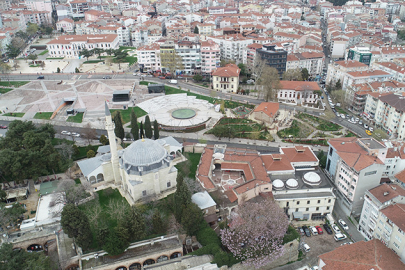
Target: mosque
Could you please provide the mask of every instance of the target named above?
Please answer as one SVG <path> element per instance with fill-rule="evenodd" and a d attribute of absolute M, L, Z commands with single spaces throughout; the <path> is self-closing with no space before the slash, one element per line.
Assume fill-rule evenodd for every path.
<path fill-rule="evenodd" d="M 106 127 L 109 140 L 109 146 L 103 146 L 99 148 L 98 153 L 96 157 L 77 162 L 85 178 L 92 184 L 97 184 L 101 182 L 110 183 L 114 185 L 127 200 L 130 205 L 140 200 L 147 198 L 161 198 L 166 196 L 175 191 L 176 185 L 176 180 L 178 171 L 174 165 L 185 160 L 184 156 L 181 153 L 182 145 L 172 137 L 168 137 L 156 140 L 146 139 L 140 139 L 134 142 L 125 149 L 118 149 L 111 115 L 106 103 L 105 107 Z"/>

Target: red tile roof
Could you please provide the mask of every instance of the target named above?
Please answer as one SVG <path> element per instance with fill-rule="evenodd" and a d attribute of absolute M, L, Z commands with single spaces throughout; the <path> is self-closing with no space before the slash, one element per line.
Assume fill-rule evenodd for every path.
<path fill-rule="evenodd" d="M 395 177 L 400 181 L 403 183 L 405 183 L 405 170 L 402 170 L 402 171 L 396 174 Z"/>
<path fill-rule="evenodd" d="M 277 113 L 279 109 L 279 103 L 271 102 L 263 102 L 257 106 L 254 110 L 254 112 L 262 112 L 271 117 L 274 117 Z"/>
<path fill-rule="evenodd" d="M 234 64 L 228 64 L 224 67 L 221 67 L 216 69 L 212 74 L 213 76 L 226 77 L 239 77 L 240 71 L 240 69 Z"/>
<path fill-rule="evenodd" d="M 308 146 L 294 146 L 296 147 L 281 148 L 281 150 L 287 157 L 290 161 L 291 162 L 318 162 L 319 160 Z"/>
<path fill-rule="evenodd" d="M 370 193 L 379 201 L 383 204 L 384 203 L 391 200 L 392 199 L 399 196 L 405 196 L 405 191 L 401 186 L 393 184 L 387 184 L 385 183 L 369 190 Z"/>
<path fill-rule="evenodd" d="M 343 269 L 358 270 L 365 270 L 376 269 L 382 270 L 405 269 L 405 265 L 401 262 L 399 257 L 392 250 L 387 247 L 378 239 L 374 239 L 367 242 L 363 241 L 357 242 L 352 244 L 339 247 L 332 251 L 321 255 L 318 257 L 326 264 L 321 268 L 324 270 L 339 270 Z"/>
<path fill-rule="evenodd" d="M 397 226 L 403 231 L 405 231 L 405 204 L 396 203 L 398 204 L 391 205 L 381 210 L 381 212 Z"/>
<path fill-rule="evenodd" d="M 280 89 L 290 90 L 303 91 L 307 90 L 311 91 L 315 91 L 320 90 L 320 88 L 317 82 L 309 81 L 280 81 L 281 87 Z"/>

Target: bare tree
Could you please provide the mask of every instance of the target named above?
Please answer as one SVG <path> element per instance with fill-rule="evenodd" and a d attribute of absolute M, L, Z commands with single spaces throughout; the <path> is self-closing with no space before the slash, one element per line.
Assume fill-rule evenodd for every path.
<path fill-rule="evenodd" d="M 87 197 L 88 197 L 88 192 L 90 189 L 90 184 L 86 183 L 77 185 L 75 181 L 71 179 L 65 179 L 60 182 L 57 188 L 57 193 L 55 194 L 56 198 L 54 199 L 55 203 L 71 203 L 77 205 L 78 205 L 79 201 Z"/>
<path fill-rule="evenodd" d="M 275 95 L 277 91 L 281 88 L 278 71 L 274 68 L 266 65 L 263 69 L 261 76 L 259 80 L 259 84 L 263 86 L 262 90 L 264 99 L 266 102 L 270 100 L 275 100 Z"/>
<path fill-rule="evenodd" d="M 99 203 L 95 203 L 88 207 L 84 210 L 89 219 L 90 224 L 94 227 L 97 225 L 99 216 L 103 210 L 102 209 Z"/>
<path fill-rule="evenodd" d="M 179 70 L 183 70 L 184 68 L 184 66 L 182 60 L 183 60 L 181 56 L 179 55 L 173 50 L 174 51 L 163 51 L 160 53 L 161 63 L 161 67 L 164 67 L 170 70 L 172 76 L 176 76 L 176 71 Z"/>
<path fill-rule="evenodd" d="M 184 181 L 186 184 L 188 188 L 192 194 L 203 191 L 203 189 L 200 184 L 195 180 L 197 179 L 193 179 L 189 177 L 184 177 Z"/>
<path fill-rule="evenodd" d="M 44 61 L 43 60 L 40 64 L 40 66 L 42 69 L 43 71 L 45 67 L 45 65 L 46 65 Z"/>
<path fill-rule="evenodd" d="M 82 134 L 84 139 L 85 138 L 87 140 L 89 145 L 90 145 L 91 141 L 95 139 L 96 139 L 96 134 L 97 134 L 95 129 L 91 128 L 90 123 L 88 123 L 84 128 Z"/>
<path fill-rule="evenodd" d="M 116 200 L 110 200 L 107 206 L 107 213 L 112 217 L 116 216 L 117 217 L 119 218 L 124 216 L 124 215 L 129 209 L 129 204 L 121 200 L 120 201 Z"/>
<path fill-rule="evenodd" d="M 16 72 L 16 69 L 20 67 L 16 59 L 14 62 L 13 69 L 14 67 Z"/>
<path fill-rule="evenodd" d="M 283 80 L 294 81 L 301 81 L 303 80 L 301 70 L 298 68 L 294 69 L 290 69 L 284 72 L 282 76 Z"/>

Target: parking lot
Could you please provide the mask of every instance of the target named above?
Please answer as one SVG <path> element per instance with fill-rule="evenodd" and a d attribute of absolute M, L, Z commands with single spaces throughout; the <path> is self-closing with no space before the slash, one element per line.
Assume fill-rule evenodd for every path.
<path fill-rule="evenodd" d="M 331 251 L 345 243 L 350 241 L 352 240 L 348 239 L 342 241 L 336 242 L 334 239 L 334 233 L 330 235 L 325 232 L 325 230 L 322 231 L 324 231 L 322 235 L 311 235 L 310 237 L 302 236 L 301 241 L 303 243 L 305 243 L 310 246 L 311 250 L 310 251 L 306 253 L 306 257 L 311 261 L 316 258 L 321 254 Z M 324 228 L 321 225 L 322 229 Z"/>

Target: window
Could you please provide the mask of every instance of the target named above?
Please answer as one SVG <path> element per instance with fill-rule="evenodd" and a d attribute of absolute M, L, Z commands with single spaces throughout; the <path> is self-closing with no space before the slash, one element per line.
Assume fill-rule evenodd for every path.
<path fill-rule="evenodd" d="M 299 211 L 299 207 L 298 209 L 297 207 L 295 212 L 298 212 Z"/>
<path fill-rule="evenodd" d="M 319 204 L 321 201 L 322 200 L 318 200 L 317 203 Z"/>
<path fill-rule="evenodd" d="M 331 199 L 330 200 L 329 198 L 328 203 L 331 203 Z"/>
<path fill-rule="evenodd" d="M 307 201 L 307 204 L 310 204 L 310 201 Z"/>
<path fill-rule="evenodd" d="M 306 208 L 306 211 L 309 211 L 309 208 Z"/>
<path fill-rule="evenodd" d="M 143 192 L 142 190 L 142 195 L 145 196 L 147 195 L 147 193 L 145 189 Z"/>
<path fill-rule="evenodd" d="M 327 209 L 328 210 L 331 208 L 328 206 Z"/>
<path fill-rule="evenodd" d="M 167 182 L 167 188 L 171 187 L 171 182 Z"/>
<path fill-rule="evenodd" d="M 316 207 L 316 211 L 320 210 L 319 209 L 319 207 Z"/>
<path fill-rule="evenodd" d="M 371 172 L 367 172 L 363 175 L 367 176 L 370 175 L 373 175 L 377 173 L 377 171 L 369 171 Z"/>
<path fill-rule="evenodd" d="M 393 244 L 395 247 L 395 248 L 399 249 L 400 247 L 397 243 L 393 242 Z"/>
<path fill-rule="evenodd" d="M 330 148 L 329 153 L 329 155 L 332 155 L 333 151 L 333 148 Z"/>
<path fill-rule="evenodd" d="M 300 201 L 296 201 L 298 202 L 295 204 L 299 205 L 300 203 Z"/>
<path fill-rule="evenodd" d="M 289 206 L 289 202 L 287 202 L 286 204 L 287 208 Z"/>
<path fill-rule="evenodd" d="M 395 238 L 400 244 L 402 242 L 401 238 L 397 235 L 396 234 Z"/>

